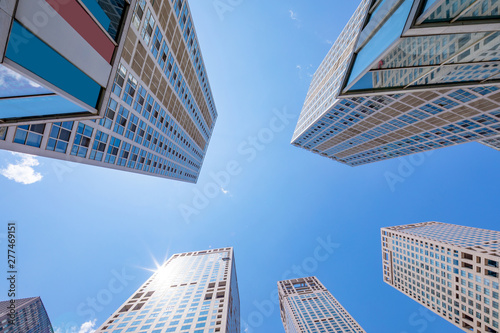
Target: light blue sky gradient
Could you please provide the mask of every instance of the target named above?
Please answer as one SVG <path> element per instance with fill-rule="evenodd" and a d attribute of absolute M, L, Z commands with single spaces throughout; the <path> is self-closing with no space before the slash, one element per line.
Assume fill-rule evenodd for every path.
<path fill-rule="evenodd" d="M 43 180 L 32 185 L 23 185 L 0 177 L 1 205 L 5 237 L 7 220 L 18 222 L 19 297 L 40 295 L 55 327 L 70 327 L 95 318 L 98 327 L 152 274 L 148 269 L 175 253 L 234 245 L 241 303 L 241 319 L 249 325 L 248 332 L 271 333 L 283 332 L 275 294 L 277 280 L 306 274 L 317 276 L 367 332 L 426 333 L 461 332 L 451 324 L 422 310 L 422 306 L 382 282 L 380 227 L 434 220 L 497 230 L 500 211 L 498 200 L 500 152 L 476 143 L 442 149 L 432 153 L 352 168 L 291 146 L 290 141 L 313 73 L 356 8 L 358 1 L 324 0 L 313 1 L 295 0 L 284 2 L 256 0 L 244 0 L 219 17 L 212 0 L 191 0 L 191 7 L 219 116 L 198 184 L 194 185 L 135 174 L 41 158 L 36 170 L 44 175 Z M 227 168 L 234 174 L 225 180 L 223 188 L 212 195 L 215 186 L 211 176 Z M 18 158 L 0 150 L 0 169 Z M 192 213 L 187 224 L 179 208 L 188 209 Z M 292 114 L 280 122 L 275 112 Z M 213 199 L 198 198 L 206 189 Z M 5 239 L 0 239 L 3 253 L 7 253 Z M 251 144 L 259 134 L 264 143 Z M 387 175 L 398 181 L 387 182 Z M 320 247 L 325 241 L 334 245 Z"/>

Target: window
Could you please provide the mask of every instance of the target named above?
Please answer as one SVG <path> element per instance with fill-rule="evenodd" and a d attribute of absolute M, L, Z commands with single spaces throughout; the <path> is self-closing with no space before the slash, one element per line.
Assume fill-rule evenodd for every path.
<path fill-rule="evenodd" d="M 174 59 L 172 55 L 173 54 L 169 54 L 168 59 L 168 61 L 165 67 L 164 73 L 167 78 L 170 78 L 170 76 L 172 72 L 174 64 Z"/>
<path fill-rule="evenodd" d="M 63 122 L 53 123 L 50 133 L 46 149 L 47 150 L 63 153 L 66 153 L 67 147 L 70 139 L 71 133 L 73 126 L 73 122 L 71 121 L 69 122 Z"/>
<path fill-rule="evenodd" d="M 165 41 L 163 41 L 162 47 L 159 53 L 158 62 L 159 66 L 160 64 L 161 69 L 163 69 L 167 60 L 167 55 L 169 50 L 167 45 Z"/>
<path fill-rule="evenodd" d="M 149 119 L 153 108 L 154 100 L 152 96 L 148 94 L 147 99 L 142 115 L 147 119 Z"/>
<path fill-rule="evenodd" d="M 105 160 L 106 163 L 115 164 L 116 160 L 121 142 L 122 141 L 114 137 L 111 137 L 110 143 L 108 147 L 108 149 Z"/>
<path fill-rule="evenodd" d="M 82 123 L 79 123 L 75 137 L 73 146 L 70 155 L 76 156 L 85 158 L 89 147 L 93 131 L 93 128 L 89 126 Z"/>
<path fill-rule="evenodd" d="M 161 28 L 157 27 L 154 35 L 153 40 L 151 51 L 155 59 L 157 58 L 163 37 L 160 31 L 160 29 Z"/>
<path fill-rule="evenodd" d="M 0 140 L 4 140 L 6 139 L 6 135 L 7 133 L 8 127 L 0 127 Z"/>
<path fill-rule="evenodd" d="M 140 26 L 141 21 L 144 14 L 146 3 L 146 1 L 144 0 L 139 0 L 136 5 L 136 7 L 133 15 L 132 22 L 133 26 L 138 30 Z"/>
<path fill-rule="evenodd" d="M 135 142 L 141 144 L 143 140 L 147 126 L 145 122 L 141 120 L 140 122 L 139 129 L 137 132 L 135 139 Z"/>
<path fill-rule="evenodd" d="M 127 167 L 130 168 L 134 168 L 138 159 L 140 151 L 140 150 L 138 147 L 132 146 L 130 158 L 129 162 L 127 163 Z"/>
<path fill-rule="evenodd" d="M 126 135 L 125 135 L 128 139 L 132 140 L 134 137 L 135 133 L 137 129 L 137 125 L 139 120 L 139 118 L 133 114 L 131 114 L 130 120 L 127 128 Z"/>
<path fill-rule="evenodd" d="M 113 85 L 112 89 L 113 93 L 119 97 L 121 96 L 122 91 L 126 76 L 126 68 L 121 64 L 120 64 L 117 71 Z"/>
<path fill-rule="evenodd" d="M 45 128 L 45 124 L 36 124 L 32 125 L 27 125 L 17 126 L 16 133 L 14 138 L 14 142 L 17 143 L 34 147 L 40 148 L 41 142 Z"/>
<path fill-rule="evenodd" d="M 144 104 L 147 92 L 146 91 L 142 86 L 139 86 L 138 93 L 135 100 L 133 108 L 134 108 L 135 112 L 136 110 L 140 115 Z"/>
<path fill-rule="evenodd" d="M 102 133 L 101 131 L 97 131 L 94 141 L 91 153 L 89 158 L 93 160 L 102 161 L 102 160 L 106 146 L 108 139 L 108 134 Z"/>
<path fill-rule="evenodd" d="M 141 36 L 144 40 L 147 47 L 148 46 L 150 41 L 151 41 L 151 37 L 153 32 L 154 24 L 155 26 L 155 21 L 154 17 L 153 17 L 150 9 L 148 9 L 147 12 L 145 19 L 145 22 L 142 29 Z"/>
<path fill-rule="evenodd" d="M 127 120 L 129 113 L 129 111 L 122 106 L 120 106 L 119 110 L 114 127 L 113 131 L 121 135 L 125 134 L 124 133 Z"/>
<path fill-rule="evenodd" d="M 132 105 L 132 102 L 134 98 L 137 88 L 138 83 L 136 79 L 130 74 L 129 75 L 124 94 L 122 100 L 129 105 Z"/>
<path fill-rule="evenodd" d="M 117 106 L 117 102 L 111 98 L 110 97 L 108 104 L 104 117 L 100 119 L 99 124 L 104 127 L 108 129 L 110 129 L 115 117 Z"/>

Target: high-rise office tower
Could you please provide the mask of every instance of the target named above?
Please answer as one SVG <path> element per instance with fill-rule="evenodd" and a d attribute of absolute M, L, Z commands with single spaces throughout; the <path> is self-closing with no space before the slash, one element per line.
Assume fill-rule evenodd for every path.
<path fill-rule="evenodd" d="M 54 331 L 49 318 L 40 297 L 28 298 L 15 300 L 14 307 L 10 300 L 0 302 L 0 331 L 3 333 L 17 333 L 21 332 L 32 333 L 53 333 Z"/>
<path fill-rule="evenodd" d="M 308 332 L 312 333 L 327 332 L 350 333 L 363 333 L 365 332 L 355 320 L 321 283 L 316 277 L 307 277 L 305 278 L 293 279 L 278 282 L 278 286 L 281 316 L 286 333 L 295 333 Z"/>
<path fill-rule="evenodd" d="M 122 43 L 117 45 L 121 55 L 116 61 L 116 72 L 106 89 L 99 88 L 98 102 L 103 106 L 101 119 L 75 121 L 59 118 L 58 122 L 32 121 L 21 125 L 0 127 L 0 148 L 30 154 L 190 182 L 196 183 L 215 123 L 217 114 L 189 7 L 187 0 L 138 0 L 132 2 L 127 13 L 128 27 L 122 35 Z M 82 9 L 82 3 L 99 7 L 104 4 L 125 3 L 125 1 L 97 1 L 85 1 L 69 0 L 65 2 Z M 13 24 L 21 29 L 30 29 L 21 22 Z M 52 3 L 52 0 L 36 0 L 42 3 Z M 98 20 L 97 14 L 91 16 L 95 24 Z M 112 6 L 105 11 L 111 15 Z M 54 10 L 44 4 L 43 9 Z M 31 85 L 23 81 L 23 87 Z M 109 25 L 109 29 L 116 29 Z"/>
<path fill-rule="evenodd" d="M 312 80 L 292 141 L 294 145 L 351 166 L 355 166 L 472 141 L 484 142 L 500 137 L 500 49 L 499 2 L 487 0 L 397 0 L 385 1 L 363 0 L 353 16 L 317 70 Z"/>
<path fill-rule="evenodd" d="M 391 227 L 381 229 L 382 242 L 383 272 L 384 281 L 463 330 L 476 333 L 499 332 L 499 290 L 500 232 L 436 222 L 427 222 Z"/>
<path fill-rule="evenodd" d="M 167 261 L 98 329 L 96 333 L 142 332 L 147 333 L 181 332 L 186 333 L 240 333 L 240 307 L 238 286 L 233 248 L 223 248 L 174 255 Z"/>

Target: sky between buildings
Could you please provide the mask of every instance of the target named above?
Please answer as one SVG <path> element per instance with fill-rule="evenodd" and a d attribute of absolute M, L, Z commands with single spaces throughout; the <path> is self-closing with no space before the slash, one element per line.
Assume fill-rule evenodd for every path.
<path fill-rule="evenodd" d="M 500 153 L 476 142 L 433 152 L 352 168 L 291 146 L 290 142 L 312 75 L 354 11 L 359 1 L 325 0 L 305 1 L 191 0 L 190 4 L 219 115 L 198 184 L 194 185 L 135 174 L 42 158 L 27 158 L 0 150 L 0 172 L 30 185 L 0 177 L 1 207 L 5 230 L 0 230 L 0 245 L 5 247 L 6 224 L 10 219 L 18 222 L 19 297 L 41 296 L 53 324 L 59 333 L 74 332 L 88 333 L 103 323 L 152 273 L 156 265 L 174 253 L 234 246 L 240 294 L 243 332 L 275 333 L 284 331 L 280 320 L 276 282 L 281 279 L 316 275 L 367 332 L 427 333 L 460 332 L 456 327 L 434 315 L 412 300 L 382 282 L 380 227 L 433 220 L 497 230 L 500 211 L 498 201 Z M 4 279 L 1 290 L 8 290 Z"/>

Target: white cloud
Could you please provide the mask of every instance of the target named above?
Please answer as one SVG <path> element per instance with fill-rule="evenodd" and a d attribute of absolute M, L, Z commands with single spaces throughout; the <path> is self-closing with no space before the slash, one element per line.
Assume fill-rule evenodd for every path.
<path fill-rule="evenodd" d="M 82 324 L 78 333 L 91 333 L 95 332 L 94 325 L 95 327 L 95 320 L 96 322 L 95 318 L 93 321 L 88 321 Z"/>
<path fill-rule="evenodd" d="M 222 187 L 220 187 L 220 189 L 223 193 L 223 194 L 227 195 L 228 193 L 230 195 L 229 191 L 225 189 Z"/>
<path fill-rule="evenodd" d="M 84 323 L 78 328 L 77 326 L 73 326 L 65 329 L 65 330 L 61 328 L 56 328 L 55 333 L 94 333 L 95 331 L 94 327 L 95 327 L 96 320 L 94 319 L 95 320 L 90 320 Z"/>
<path fill-rule="evenodd" d="M 11 180 L 20 183 L 27 185 L 28 184 L 32 184 L 42 180 L 43 176 L 39 173 L 35 171 L 33 167 L 38 166 L 39 162 L 34 156 L 25 154 L 17 153 L 12 153 L 13 155 L 22 158 L 16 161 L 16 164 L 10 164 L 4 169 L 0 169 L 0 174 Z"/>
<path fill-rule="evenodd" d="M 298 20 L 297 14 L 292 10 L 289 10 L 290 16 L 291 19 L 294 20 Z"/>
<path fill-rule="evenodd" d="M 327 39 L 325 42 L 327 42 L 325 43 L 331 45 L 334 43 L 332 41 Z"/>
<path fill-rule="evenodd" d="M 38 88 L 42 87 L 40 85 L 30 80 L 18 73 L 9 69 L 9 68 L 2 66 L 0 66 L 0 86 L 5 85 L 6 83 L 6 79 L 9 79 L 17 82 L 15 83 L 19 85 L 24 85 L 28 84 L 32 86 L 33 87 Z"/>

